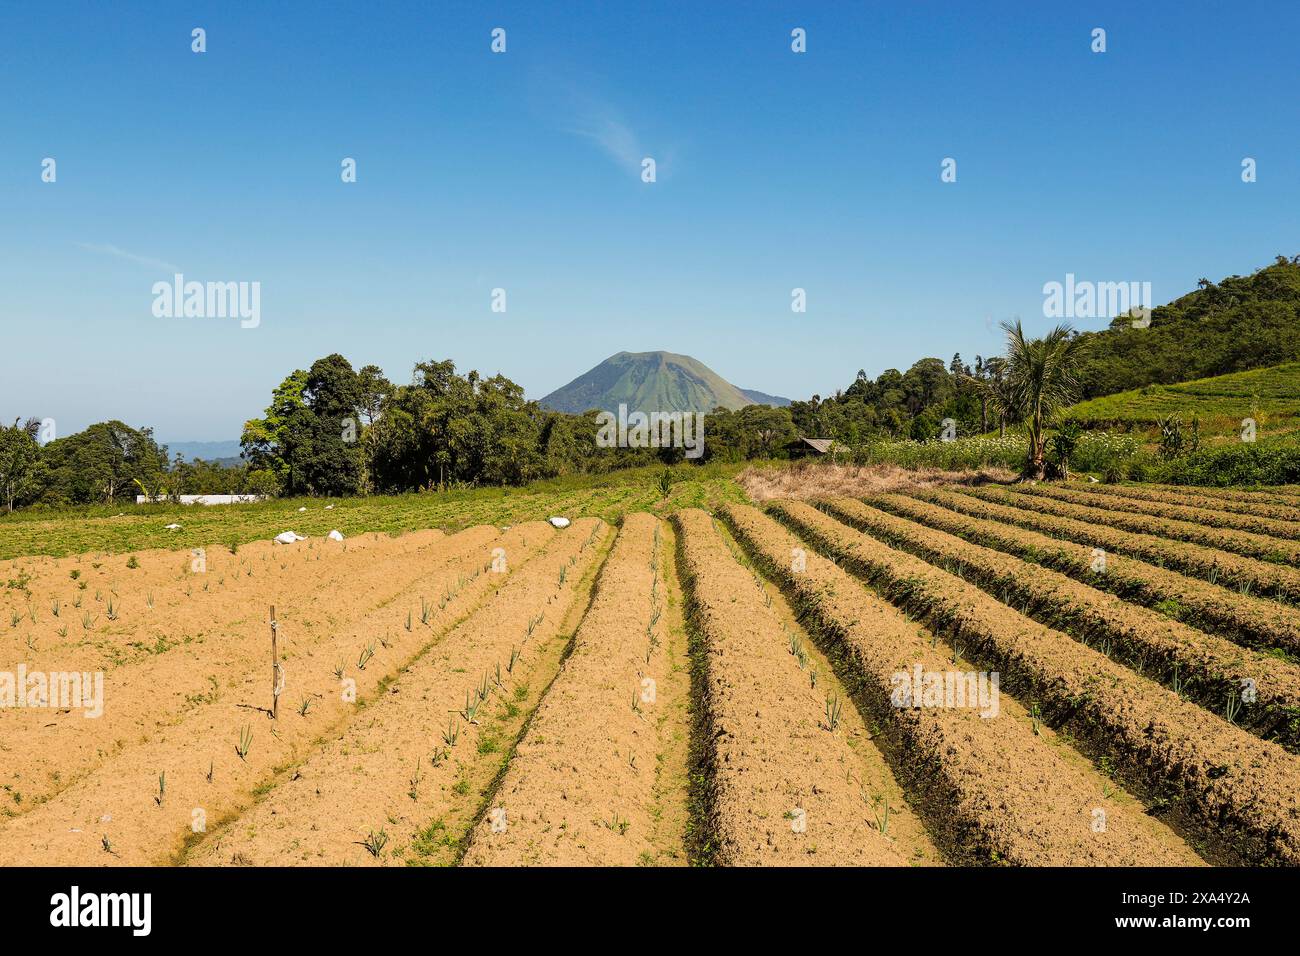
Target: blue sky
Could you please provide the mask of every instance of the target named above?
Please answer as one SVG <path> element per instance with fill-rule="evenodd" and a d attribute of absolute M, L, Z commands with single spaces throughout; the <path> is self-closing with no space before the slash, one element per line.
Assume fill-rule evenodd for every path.
<path fill-rule="evenodd" d="M 1300 250 L 1300 93 L 1294 48 L 1300 5 L 1290 3 L 480 3 L 236 4 L 7 4 L 0 18 L 0 342 L 0 416 L 54 417 L 62 435 L 108 417 L 154 427 L 164 441 L 235 438 L 287 373 L 335 350 L 406 382 L 417 359 L 451 357 L 460 368 L 508 374 L 537 399 L 617 351 L 662 349 L 694 355 L 735 384 L 802 399 L 925 357 L 997 353 L 997 322 L 1019 314 L 1032 332 L 1044 329 L 1042 284 L 1054 280 L 1151 281 L 1155 302 Z M 176 267 L 190 280 L 261 282 L 261 322 L 153 317 L 151 287 Z M 641 182 L 639 157 L 656 158 L 658 182 Z M 806 28 L 808 53 L 790 52 L 791 28 Z M 791 288 L 807 289 L 808 312 L 790 312 Z M 507 29 L 507 53 L 490 53 L 492 28 Z M 340 182 L 342 158 L 357 159 L 358 182 Z M 190 52 L 192 28 L 207 29 L 207 53 Z M 1258 182 L 1241 182 L 1242 157 L 1257 159 Z M 943 158 L 957 159 L 957 183 L 939 181 Z M 41 182 L 42 158 L 57 159 L 57 183 Z M 507 313 L 490 311 L 492 288 L 507 290 Z M 1107 30 L 1107 52 L 1090 52 L 1092 28 Z"/>

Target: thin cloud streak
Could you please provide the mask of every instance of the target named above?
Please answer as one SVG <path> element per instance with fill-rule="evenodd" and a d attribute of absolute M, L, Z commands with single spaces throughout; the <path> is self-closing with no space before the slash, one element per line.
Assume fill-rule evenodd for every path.
<path fill-rule="evenodd" d="M 181 271 L 179 267 L 171 263 L 156 258 L 139 255 L 110 244 L 95 244 L 79 242 L 75 244 L 85 250 L 122 259 L 140 265 L 158 269 L 162 269 L 174 273 Z"/>

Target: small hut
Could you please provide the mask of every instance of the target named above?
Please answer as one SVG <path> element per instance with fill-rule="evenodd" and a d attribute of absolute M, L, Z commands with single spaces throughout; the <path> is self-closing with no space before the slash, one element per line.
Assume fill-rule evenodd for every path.
<path fill-rule="evenodd" d="M 814 458 L 822 457 L 837 451 L 841 447 L 833 439 L 824 439 L 800 437 L 784 446 L 791 459 Z"/>

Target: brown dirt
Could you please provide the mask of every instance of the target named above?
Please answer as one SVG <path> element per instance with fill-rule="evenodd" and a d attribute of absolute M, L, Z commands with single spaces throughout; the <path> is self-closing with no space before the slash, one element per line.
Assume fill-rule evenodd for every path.
<path fill-rule="evenodd" d="M 712 728 L 713 816 L 709 828 L 716 841 L 714 862 L 726 865 L 907 865 L 908 856 L 872 820 L 872 808 L 858 788 L 858 759 L 841 726 L 832 727 L 826 715 L 825 686 L 816 688 L 788 650 L 779 618 L 765 602 L 763 589 L 734 559 L 706 513 L 692 509 L 675 514 L 683 579 L 688 591 L 688 623 L 701 636 L 707 681 L 703 702 Z"/>
<path fill-rule="evenodd" d="M 1022 697 L 1040 700 L 1047 720 L 1070 729 L 1089 750 L 1114 762 L 1133 786 L 1147 789 L 1154 800 L 1167 801 L 1178 823 L 1214 848 L 1217 858 L 1229 861 L 1293 865 L 1300 862 L 1300 758 L 1253 736 L 1063 635 L 1020 615 L 967 582 L 849 528 L 801 502 L 781 504 L 778 510 L 828 551 L 883 590 L 894 601 L 949 634 L 1002 672 L 1004 685 Z"/>
<path fill-rule="evenodd" d="M 1059 629 L 1091 647 L 1095 647 L 1213 711 L 1221 711 L 1231 699 L 1239 699 L 1247 681 L 1254 682 L 1257 700 L 1243 704 L 1235 723 L 1294 750 L 1300 742 L 1300 730 L 1289 718 L 1300 711 L 1300 667 L 1205 633 L 1055 572 L 877 509 L 856 500 L 836 498 L 821 503 L 821 507 L 833 517 L 896 548 L 900 548 L 955 573 L 1036 620 Z"/>
<path fill-rule="evenodd" d="M 1088 487 L 1042 485 L 1036 487 L 1035 491 L 1053 499 L 1141 515 L 1146 515 L 1206 525 L 1214 528 L 1238 530 L 1271 537 L 1291 540 L 1300 539 L 1300 523 L 1280 518 L 1246 515 L 1216 508 L 1214 502 L 1201 499 L 1198 503 L 1182 502 L 1171 502 L 1107 493 L 1108 486 L 1098 486 L 1099 490 Z"/>
<path fill-rule="evenodd" d="M 1300 570 L 1280 565 L 1255 560 L 1198 544 L 1116 529 L 1109 522 L 1091 523 L 1075 518 L 1060 517 L 1027 508 L 1022 501 L 1014 498 L 1005 503 L 984 500 L 958 488 L 954 490 L 925 490 L 914 493 L 922 500 L 941 505 L 961 514 L 999 521 L 1095 547 L 1103 547 L 1108 553 L 1137 557 L 1254 593 L 1291 601 L 1300 601 Z"/>
<path fill-rule="evenodd" d="M 61 792 L 122 750 L 150 740 L 210 707 L 270 707 L 269 606 L 275 603 L 280 621 L 279 650 L 286 681 L 282 710 L 297 705 L 308 666 L 327 674 L 337 659 L 308 662 L 311 657 L 328 652 L 331 641 L 433 575 L 440 583 L 422 592 L 435 602 L 446 587 L 486 566 L 499 531 L 481 526 L 449 538 L 436 531 L 360 543 L 303 542 L 288 548 L 254 545 L 235 554 L 209 554 L 206 574 L 190 573 L 188 552 L 140 553 L 141 579 L 115 582 L 121 617 L 81 645 L 70 626 L 66 642 L 39 642 L 38 650 L 4 665 L 9 671 L 24 662 L 29 671 L 93 671 L 104 667 L 104 715 L 88 720 L 80 712 L 43 709 L 0 709 L 0 754 L 5 755 L 3 783 L 24 797 L 4 808 L 15 816 Z M 105 660 L 104 647 L 131 647 L 135 644 L 148 649 L 115 665 Z M 338 657 L 355 660 L 359 647 L 338 648 Z M 399 620 L 388 620 L 386 635 L 399 630 Z M 542 538 L 549 526 L 537 525 L 533 537 Z M 154 594 L 155 609 L 147 610 L 147 594 Z M 113 592 L 104 585 L 105 605 Z M 59 567 L 54 577 L 69 580 Z"/>
<path fill-rule="evenodd" d="M 663 725 L 658 719 L 667 707 L 684 719 L 662 682 L 679 662 L 670 660 L 661 545 L 666 526 L 650 514 L 629 513 L 597 582 L 596 595 L 575 636 L 575 646 L 517 748 L 493 801 L 507 811 L 508 827 L 495 833 L 488 819 L 474 829 L 465 865 L 634 865 L 660 862 L 660 846 L 655 845 L 655 820 L 664 813 L 656 787 L 657 755 L 666 748 L 665 734 L 684 734 L 684 726 Z M 685 862 L 679 833 L 675 862 Z M 685 788 L 675 795 L 677 804 L 685 805 Z M 684 694 L 683 681 L 672 690 Z M 653 680 L 653 692 L 643 683 Z"/>
<path fill-rule="evenodd" d="M 1176 490 L 1143 486 L 1071 484 L 1070 489 L 1093 494 L 1167 504 L 1180 505 L 1292 522 L 1300 522 L 1300 506 L 1274 504 L 1267 501 L 1243 501 L 1203 494 L 1194 488 Z"/>
<path fill-rule="evenodd" d="M 1281 649 L 1300 657 L 1300 610 L 1181 574 L 1130 557 L 1106 553 L 1104 573 L 1094 572 L 1094 547 L 1055 538 L 1006 523 L 968 516 L 928 502 L 901 495 L 882 495 L 870 497 L 867 503 L 890 513 L 985 546 L 1013 554 L 1144 605 L 1162 605 L 1162 611 L 1245 646 Z"/>
<path fill-rule="evenodd" d="M 1166 827 L 1145 814 L 1140 804 L 1095 770 L 1063 740 L 1037 724 L 1020 704 L 1003 692 L 997 717 L 985 718 L 969 707 L 896 707 L 890 698 L 894 677 L 919 665 L 927 672 L 946 672 L 959 666 L 934 637 L 809 548 L 803 572 L 791 569 L 790 551 L 807 544 L 754 508 L 736 506 L 725 509 L 724 517 L 764 568 L 787 585 L 798 607 L 861 680 L 859 702 L 869 719 L 877 721 L 901 782 L 924 813 L 933 835 L 953 861 L 965 864 L 1060 865 L 1197 865 L 1198 857 Z M 1095 829 L 1096 811 L 1104 812 L 1105 828 Z"/>
<path fill-rule="evenodd" d="M 1047 514 L 1102 524 L 1132 532 L 1155 535 L 1163 538 L 1194 543 L 1268 561 L 1285 561 L 1293 565 L 1300 561 L 1300 543 L 1248 532 L 1216 528 L 1207 524 L 1124 512 L 1067 501 L 1059 497 L 1059 493 L 1043 486 L 1019 485 L 1014 490 L 986 488 L 968 489 L 970 493 L 989 500 Z"/>
<path fill-rule="evenodd" d="M 343 701 L 335 668 L 342 664 L 345 678 L 355 681 L 358 702 L 377 694 L 398 670 L 499 586 L 500 576 L 486 572 L 491 546 L 502 546 L 523 566 L 530 552 L 556 534 L 545 522 L 519 526 L 505 534 L 477 528 L 445 540 L 451 559 L 409 551 L 392 563 L 369 556 L 375 572 L 391 579 L 384 588 L 398 588 L 405 575 L 406 589 L 372 605 L 365 579 L 353 585 L 357 594 L 308 595 L 313 604 L 297 610 L 277 595 L 285 682 L 278 721 L 271 722 L 264 710 L 270 699 L 269 639 L 264 611 L 253 640 L 190 645 L 198 660 L 175 656 L 168 662 L 177 681 L 219 672 L 215 693 L 192 701 L 162 721 L 150 716 L 159 685 L 145 679 L 105 689 L 106 714 L 96 721 L 68 714 L 60 733 L 80 733 L 58 744 L 14 747 L 16 754 L 36 762 L 28 780 L 52 779 L 58 789 L 24 815 L 0 826 L 0 862 L 81 865 L 93 863 L 158 863 L 170 858 L 192 835 L 192 812 L 202 809 L 209 829 L 247 803 L 251 794 L 280 768 L 301 759 L 318 737 L 349 718 L 358 705 Z M 93 728 L 121 709 L 121 720 L 143 722 L 141 730 L 96 752 L 91 749 L 105 734 Z M 244 760 L 235 751 L 243 728 L 252 733 L 252 746 Z M 419 623 L 419 598 L 427 594 L 432 598 L 428 625 Z M 38 710 L 4 713 L 3 719 L 31 722 Z M 155 802 L 163 772 L 167 783 L 162 804 Z M 373 645 L 375 655 L 359 668 L 361 652 Z M 82 769 L 71 781 L 66 768 L 80 759 Z M 305 717 L 297 709 L 303 699 L 311 702 Z M 451 594 L 441 610 L 439 595 Z M 344 612 L 337 622 L 328 611 Z M 102 849 L 106 837 L 113 851 Z"/>
<path fill-rule="evenodd" d="M 514 743 L 500 735 L 499 718 L 533 704 L 552 677 L 571 635 L 562 630 L 568 610 L 580 593 L 583 572 L 594 566 L 607 528 L 597 519 L 580 519 L 553 537 L 544 551 L 508 576 L 485 605 L 408 663 L 379 697 L 301 760 L 261 800 L 188 853 L 187 862 L 202 865 L 240 863 L 259 865 L 364 865 L 454 861 L 454 849 L 464 833 L 449 825 L 448 816 L 473 812 L 482 798 L 481 784 L 488 783 Z M 384 833 L 390 840 L 376 856 L 362 845 L 370 835 Z M 473 715 L 461 712 L 478 700 L 477 688 L 487 685 L 487 695 Z M 452 728 L 457 732 L 454 744 L 442 736 Z M 520 652 L 511 669 L 512 650 Z"/>

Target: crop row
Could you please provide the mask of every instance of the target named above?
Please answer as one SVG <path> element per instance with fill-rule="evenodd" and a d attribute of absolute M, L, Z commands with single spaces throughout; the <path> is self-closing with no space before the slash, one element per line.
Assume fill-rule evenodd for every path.
<path fill-rule="evenodd" d="M 1251 863 L 1300 864 L 1300 797 L 1294 785 L 1300 778 L 1300 760 L 1279 746 L 1259 739 L 1061 633 L 1024 617 L 978 588 L 914 556 L 895 550 L 800 503 L 779 503 L 774 510 L 828 554 L 868 580 L 906 610 L 963 645 L 975 657 L 997 667 L 1006 686 L 1016 695 L 1038 701 L 1048 721 L 1065 729 L 1177 819 L 1181 825 L 1198 834 L 1219 858 Z"/>
<path fill-rule="evenodd" d="M 1210 528 L 1242 531 L 1267 537 L 1292 540 L 1300 539 L 1300 524 L 1281 519 L 1246 515 L 1219 510 L 1210 505 L 1194 505 L 1187 503 L 1171 503 L 1136 499 L 1095 490 L 1074 490 L 1051 485 L 1021 486 L 1021 490 L 1058 501 L 1121 512 L 1169 519 L 1180 522 L 1188 522 Z"/>
<path fill-rule="evenodd" d="M 919 671 L 928 678 L 964 673 L 968 667 L 916 623 L 863 586 L 760 511 L 749 506 L 727 506 L 721 516 L 763 570 L 784 586 L 804 621 L 820 635 L 862 709 L 879 727 L 877 738 L 890 758 L 895 774 L 924 816 L 937 842 L 954 862 L 971 864 L 1080 865 L 1191 864 L 1197 860 L 1190 850 L 1110 781 L 1089 769 L 1064 741 L 1050 738 L 1036 717 L 1003 694 L 996 714 L 970 706 L 949 706 L 912 695 L 899 699 L 900 683 Z"/>
<path fill-rule="evenodd" d="M 126 744 L 153 740 L 199 717 L 238 705 L 260 709 L 270 706 L 268 608 L 256 576 L 231 585 L 224 595 L 206 595 L 200 588 L 216 570 L 190 575 L 195 593 L 170 615 L 161 611 L 145 630 L 126 623 L 118 640 L 139 642 L 150 651 L 104 673 L 102 715 L 89 720 L 76 710 L 0 710 L 5 770 L 15 781 L 12 801 L 3 813 L 20 816 L 111 761 Z M 297 572 L 282 579 L 277 575 L 279 653 L 286 680 L 285 691 L 296 700 L 316 693 L 330 666 L 341 660 L 349 668 L 371 641 L 406 647 L 410 634 L 400 628 L 406 612 L 388 606 L 400 595 L 421 585 L 441 595 L 457 589 L 488 562 L 491 546 L 505 544 L 521 560 L 529 553 L 525 538 L 541 540 L 550 528 L 544 525 L 503 534 L 491 528 L 474 528 L 450 537 L 430 535 L 418 549 L 353 553 L 338 552 L 318 566 L 284 558 Z M 93 672 L 100 659 L 98 651 L 44 644 L 39 654 L 25 658 L 28 672 Z M 348 571 L 349 599 L 334 604 L 320 588 L 336 582 L 335 563 Z M 311 713 L 311 723 L 330 711 L 338 694 L 329 694 Z M 310 658 L 324 659 L 313 667 Z"/>
<path fill-rule="evenodd" d="M 1174 488 L 1158 486 L 1137 486 L 1106 484 L 1102 485 L 1080 484 L 1070 486 L 1074 490 L 1098 496 L 1099 500 L 1105 502 L 1117 497 L 1137 501 L 1189 507 L 1292 522 L 1300 522 L 1300 503 L 1287 505 L 1258 501 L 1243 501 L 1203 494 L 1196 488 Z"/>
<path fill-rule="evenodd" d="M 1110 553 L 1089 544 L 1060 539 L 1026 528 L 1018 528 L 1004 522 L 971 516 L 929 502 L 897 494 L 881 494 L 868 499 L 872 506 L 977 544 L 1009 553 L 1134 602 L 1154 607 L 1161 614 L 1217 634 L 1245 646 L 1279 649 L 1293 658 L 1300 657 L 1300 610 L 1157 566 L 1133 557 Z"/>
<path fill-rule="evenodd" d="M 701 769 L 711 782 L 711 793 L 702 802 L 713 849 L 705 858 L 722 865 L 807 864 L 906 865 L 907 861 L 888 835 L 888 809 L 874 807 L 845 769 L 857 760 L 841 725 L 844 701 L 826 691 L 830 674 L 818 683 L 789 649 L 792 635 L 783 628 L 762 585 L 735 560 L 706 512 L 688 508 L 675 514 L 682 578 L 688 594 L 688 626 L 695 634 L 705 678 L 699 703 L 706 711 L 711 733 Z"/>
<path fill-rule="evenodd" d="M 1027 496 L 1013 496 L 996 500 L 955 491 L 917 490 L 909 494 L 964 514 L 1000 521 L 1102 549 L 1111 553 L 1130 556 L 1200 576 L 1209 582 L 1234 587 L 1244 594 L 1256 593 L 1300 604 L 1300 570 L 1283 565 L 1259 561 L 1195 543 L 1168 539 L 1154 534 L 1118 530 L 1110 520 L 1087 520 L 1044 513 L 1026 507 Z"/>
<path fill-rule="evenodd" d="M 554 534 L 543 551 L 521 567 L 509 569 L 488 600 L 398 668 L 373 700 L 349 714 L 346 724 L 299 756 L 292 773 L 264 782 L 266 795 L 192 849 L 185 861 L 192 864 L 315 865 L 449 864 L 458 859 L 465 837 L 490 796 L 492 780 L 506 761 L 522 726 L 557 671 L 569 639 L 564 629 L 568 612 L 581 595 L 585 574 L 598 565 L 609 528 L 597 519 L 577 519 L 567 530 Z"/>
<path fill-rule="evenodd" d="M 1014 491 L 992 487 L 962 489 L 967 493 L 992 501 L 1047 514 L 1106 524 L 1123 530 L 1154 535 L 1171 540 L 1188 542 L 1235 553 L 1269 562 L 1294 564 L 1300 561 L 1300 543 L 1242 531 L 1215 528 L 1203 524 L 1154 516 L 1131 514 L 1056 499 L 1054 490 L 1039 486 L 1019 485 Z"/>
<path fill-rule="evenodd" d="M 1008 605 L 1095 648 L 1211 710 L 1230 716 L 1233 723 L 1294 749 L 1300 742 L 1300 666 L 1243 648 L 1045 568 L 1031 566 L 1021 559 L 884 512 L 852 499 L 830 499 L 820 504 L 828 514 L 883 542 L 909 552 L 979 586 Z"/>
<path fill-rule="evenodd" d="M 275 777 L 275 769 L 302 756 L 324 734 L 377 697 L 402 667 L 478 606 L 499 586 L 499 576 L 480 573 L 488 557 L 485 541 L 508 548 L 515 557 L 515 568 L 529 566 L 531 552 L 556 534 L 542 522 L 501 533 L 479 528 L 446 539 L 447 562 L 431 554 L 414 586 L 358 617 L 313 627 L 280 615 L 283 697 L 277 720 L 268 719 L 272 693 L 264 621 L 254 649 L 243 644 L 197 646 L 195 656 L 162 671 L 140 669 L 131 680 L 105 687 L 105 716 L 66 727 L 61 747 L 34 748 L 51 754 L 50 774 L 61 781 L 61 790 L 0 829 L 0 863 L 20 860 L 38 846 L 43 864 L 85 865 L 90 862 L 146 864 L 168 860 L 207 831 L 193 827 L 192 813 L 197 809 L 210 829 L 246 806 L 254 789 Z M 198 678 L 209 693 L 187 698 L 166 717 L 154 718 L 150 707 L 162 709 L 168 681 L 188 671 L 221 675 L 211 682 Z M 414 601 L 435 587 L 451 597 L 431 613 L 426 623 L 403 627 Z M 69 773 L 69 747 L 75 743 L 98 756 L 76 773 Z M 144 788 L 164 777 L 166 793 L 151 795 Z M 381 571 L 395 572 L 387 563 L 378 562 Z"/>
<path fill-rule="evenodd" d="M 574 637 L 573 648 L 517 746 L 495 795 L 496 819 L 482 819 L 474 829 L 464 861 L 465 865 L 636 865 L 654 857 L 656 756 L 660 751 L 657 717 L 668 706 L 665 598 L 660 551 L 661 523 L 648 513 L 628 514 L 597 580 L 595 595 Z"/>
<path fill-rule="evenodd" d="M 1195 493 L 1203 496 L 1230 501 L 1249 503 L 1264 502 L 1292 508 L 1300 508 L 1300 486 L 1292 485 L 1282 485 L 1252 490 L 1199 486 L 1195 486 Z M 1164 491 L 1186 491 L 1189 486 L 1173 485 L 1152 485 L 1151 488 Z"/>

